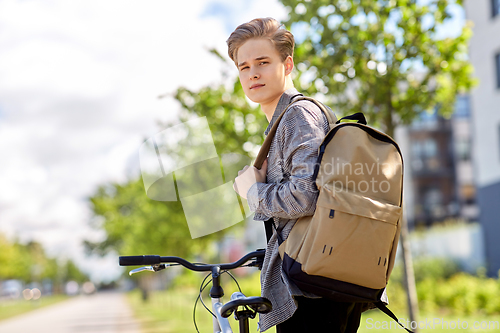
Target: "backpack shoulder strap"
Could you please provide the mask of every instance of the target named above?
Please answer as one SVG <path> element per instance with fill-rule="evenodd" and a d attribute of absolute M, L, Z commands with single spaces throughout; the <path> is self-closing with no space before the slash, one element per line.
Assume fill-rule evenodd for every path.
<path fill-rule="evenodd" d="M 397 323 L 404 329 L 408 332 L 410 333 L 414 333 L 412 331 L 405 327 L 392 311 L 389 309 L 387 307 L 383 302 L 377 302 L 373 304 Z"/>
<path fill-rule="evenodd" d="M 302 96 L 292 101 L 294 102 L 302 100 L 307 100 L 312 102 L 317 105 L 320 109 L 325 115 L 328 121 L 330 129 L 334 127 L 337 122 L 337 119 L 334 113 L 323 104 L 315 99 L 307 96 Z"/>
<path fill-rule="evenodd" d="M 320 102 L 310 97 L 299 95 L 293 97 L 291 102 L 280 115 L 275 122 L 272 127 L 260 149 L 258 154 L 254 163 L 254 167 L 260 169 L 269 152 L 270 147 L 273 139 L 276 133 L 278 127 L 281 120 L 284 115 L 292 105 L 294 103 L 301 100 L 307 100 L 312 102 L 317 105 L 320 109 L 325 115 L 328 121 L 330 129 L 334 127 L 337 120 L 336 115 L 326 107 Z"/>
<path fill-rule="evenodd" d="M 273 229 L 275 229 L 277 234 L 278 244 L 279 245 L 281 245 L 283 243 L 283 239 L 274 222 L 274 220 L 275 219 L 271 218 L 265 221 L 264 222 L 265 231 L 266 235 L 267 243 L 269 243 L 270 237 L 271 239 L 273 233 Z"/>

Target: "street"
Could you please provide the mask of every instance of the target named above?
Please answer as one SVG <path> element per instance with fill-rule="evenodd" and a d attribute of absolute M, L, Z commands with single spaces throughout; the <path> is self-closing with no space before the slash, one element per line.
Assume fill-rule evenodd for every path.
<path fill-rule="evenodd" d="M 99 333 L 140 333 L 139 323 L 132 317 L 132 313 L 123 294 L 107 292 L 88 296 L 78 296 L 72 299 L 48 307 L 35 310 L 26 314 L 11 318 L 0 322 L 0 333 L 24 333 L 28 332 L 39 333 L 70 333 L 75 332 L 84 333 L 88 332 Z"/>

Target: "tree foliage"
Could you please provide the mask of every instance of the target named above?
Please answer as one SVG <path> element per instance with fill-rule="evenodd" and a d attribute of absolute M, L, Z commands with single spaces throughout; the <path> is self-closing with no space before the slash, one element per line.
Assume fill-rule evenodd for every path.
<path fill-rule="evenodd" d="M 71 280 L 82 282 L 88 280 L 88 276 L 78 269 L 74 262 L 58 260 L 47 256 L 41 244 L 32 241 L 26 244 L 23 244 L 17 241 L 10 241 L 4 236 L 0 234 L 0 280 L 13 279 L 18 279 L 26 283 L 33 282 L 39 282 L 46 279 L 52 280 L 56 284 Z"/>
<path fill-rule="evenodd" d="M 302 77 L 296 84 L 309 94 L 323 93 L 335 109 L 342 114 L 362 111 L 369 117 L 369 121 L 383 126 L 390 136 L 398 124 L 409 124 L 419 113 L 436 108 L 445 116 L 452 114 L 456 95 L 467 91 L 475 84 L 471 78 L 472 68 L 467 59 L 467 42 L 471 35 L 470 25 L 465 25 L 457 37 L 440 37 L 441 28 L 451 17 L 449 5 L 456 2 L 459 6 L 462 1 L 436 0 L 423 1 L 411 0 L 320 0 L 316 1 L 280 0 L 289 10 L 290 14 L 285 24 L 305 40 L 299 42 L 295 51 L 295 61 Z"/>
<path fill-rule="evenodd" d="M 106 233 L 106 237 L 104 241 L 96 243 L 87 242 L 87 246 L 98 253 L 103 254 L 110 250 L 114 250 L 123 255 L 155 254 L 185 256 L 195 243 L 191 241 L 188 228 L 180 202 L 166 202 L 150 200 L 146 195 L 142 179 L 130 180 L 125 184 L 107 184 L 99 187 L 94 196 L 90 198 L 91 205 L 96 218 L 94 222 L 95 226 L 103 228 Z"/>

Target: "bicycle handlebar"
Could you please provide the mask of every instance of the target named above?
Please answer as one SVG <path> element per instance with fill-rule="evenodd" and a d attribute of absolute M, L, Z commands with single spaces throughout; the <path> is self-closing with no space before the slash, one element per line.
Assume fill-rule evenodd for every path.
<path fill-rule="evenodd" d="M 119 257 L 119 265 L 122 266 L 149 265 L 161 264 L 160 263 L 161 257 L 158 255 L 145 255 L 141 256 L 123 256 Z"/>
<path fill-rule="evenodd" d="M 221 270 L 233 269 L 241 266 L 251 259 L 254 258 L 262 258 L 265 254 L 265 250 L 259 250 L 248 253 L 237 261 L 232 263 L 218 264 L 198 264 L 192 263 L 182 258 L 173 256 L 146 255 L 140 256 L 119 256 L 119 266 L 125 266 L 153 265 L 165 263 L 177 263 L 193 271 L 212 271 L 213 267 L 219 266 Z"/>

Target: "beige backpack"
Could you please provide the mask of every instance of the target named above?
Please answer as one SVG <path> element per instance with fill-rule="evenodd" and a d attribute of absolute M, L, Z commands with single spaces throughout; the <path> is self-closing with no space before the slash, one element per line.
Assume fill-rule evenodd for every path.
<path fill-rule="evenodd" d="M 385 307 L 380 298 L 385 288 L 394 265 L 401 225 L 403 178 L 403 161 L 399 147 L 393 139 L 380 131 L 366 125 L 366 120 L 361 112 L 336 121 L 335 115 L 328 109 L 312 98 L 302 96 L 294 99 L 292 103 L 306 99 L 318 105 L 329 121 L 330 129 L 319 149 L 319 154 L 314 175 L 319 193 L 315 215 L 300 218 L 293 227 L 287 239 L 283 242 L 279 239 L 279 250 L 283 263 L 283 270 L 292 281 L 302 290 L 339 301 L 373 303 L 380 307 Z M 253 166 L 260 168 L 269 151 L 270 145 L 283 114 L 289 109 L 291 103 L 279 117 L 266 138 Z M 358 120 L 357 123 L 350 122 L 340 123 L 344 119 Z M 274 224 L 271 218 L 268 222 Z"/>

